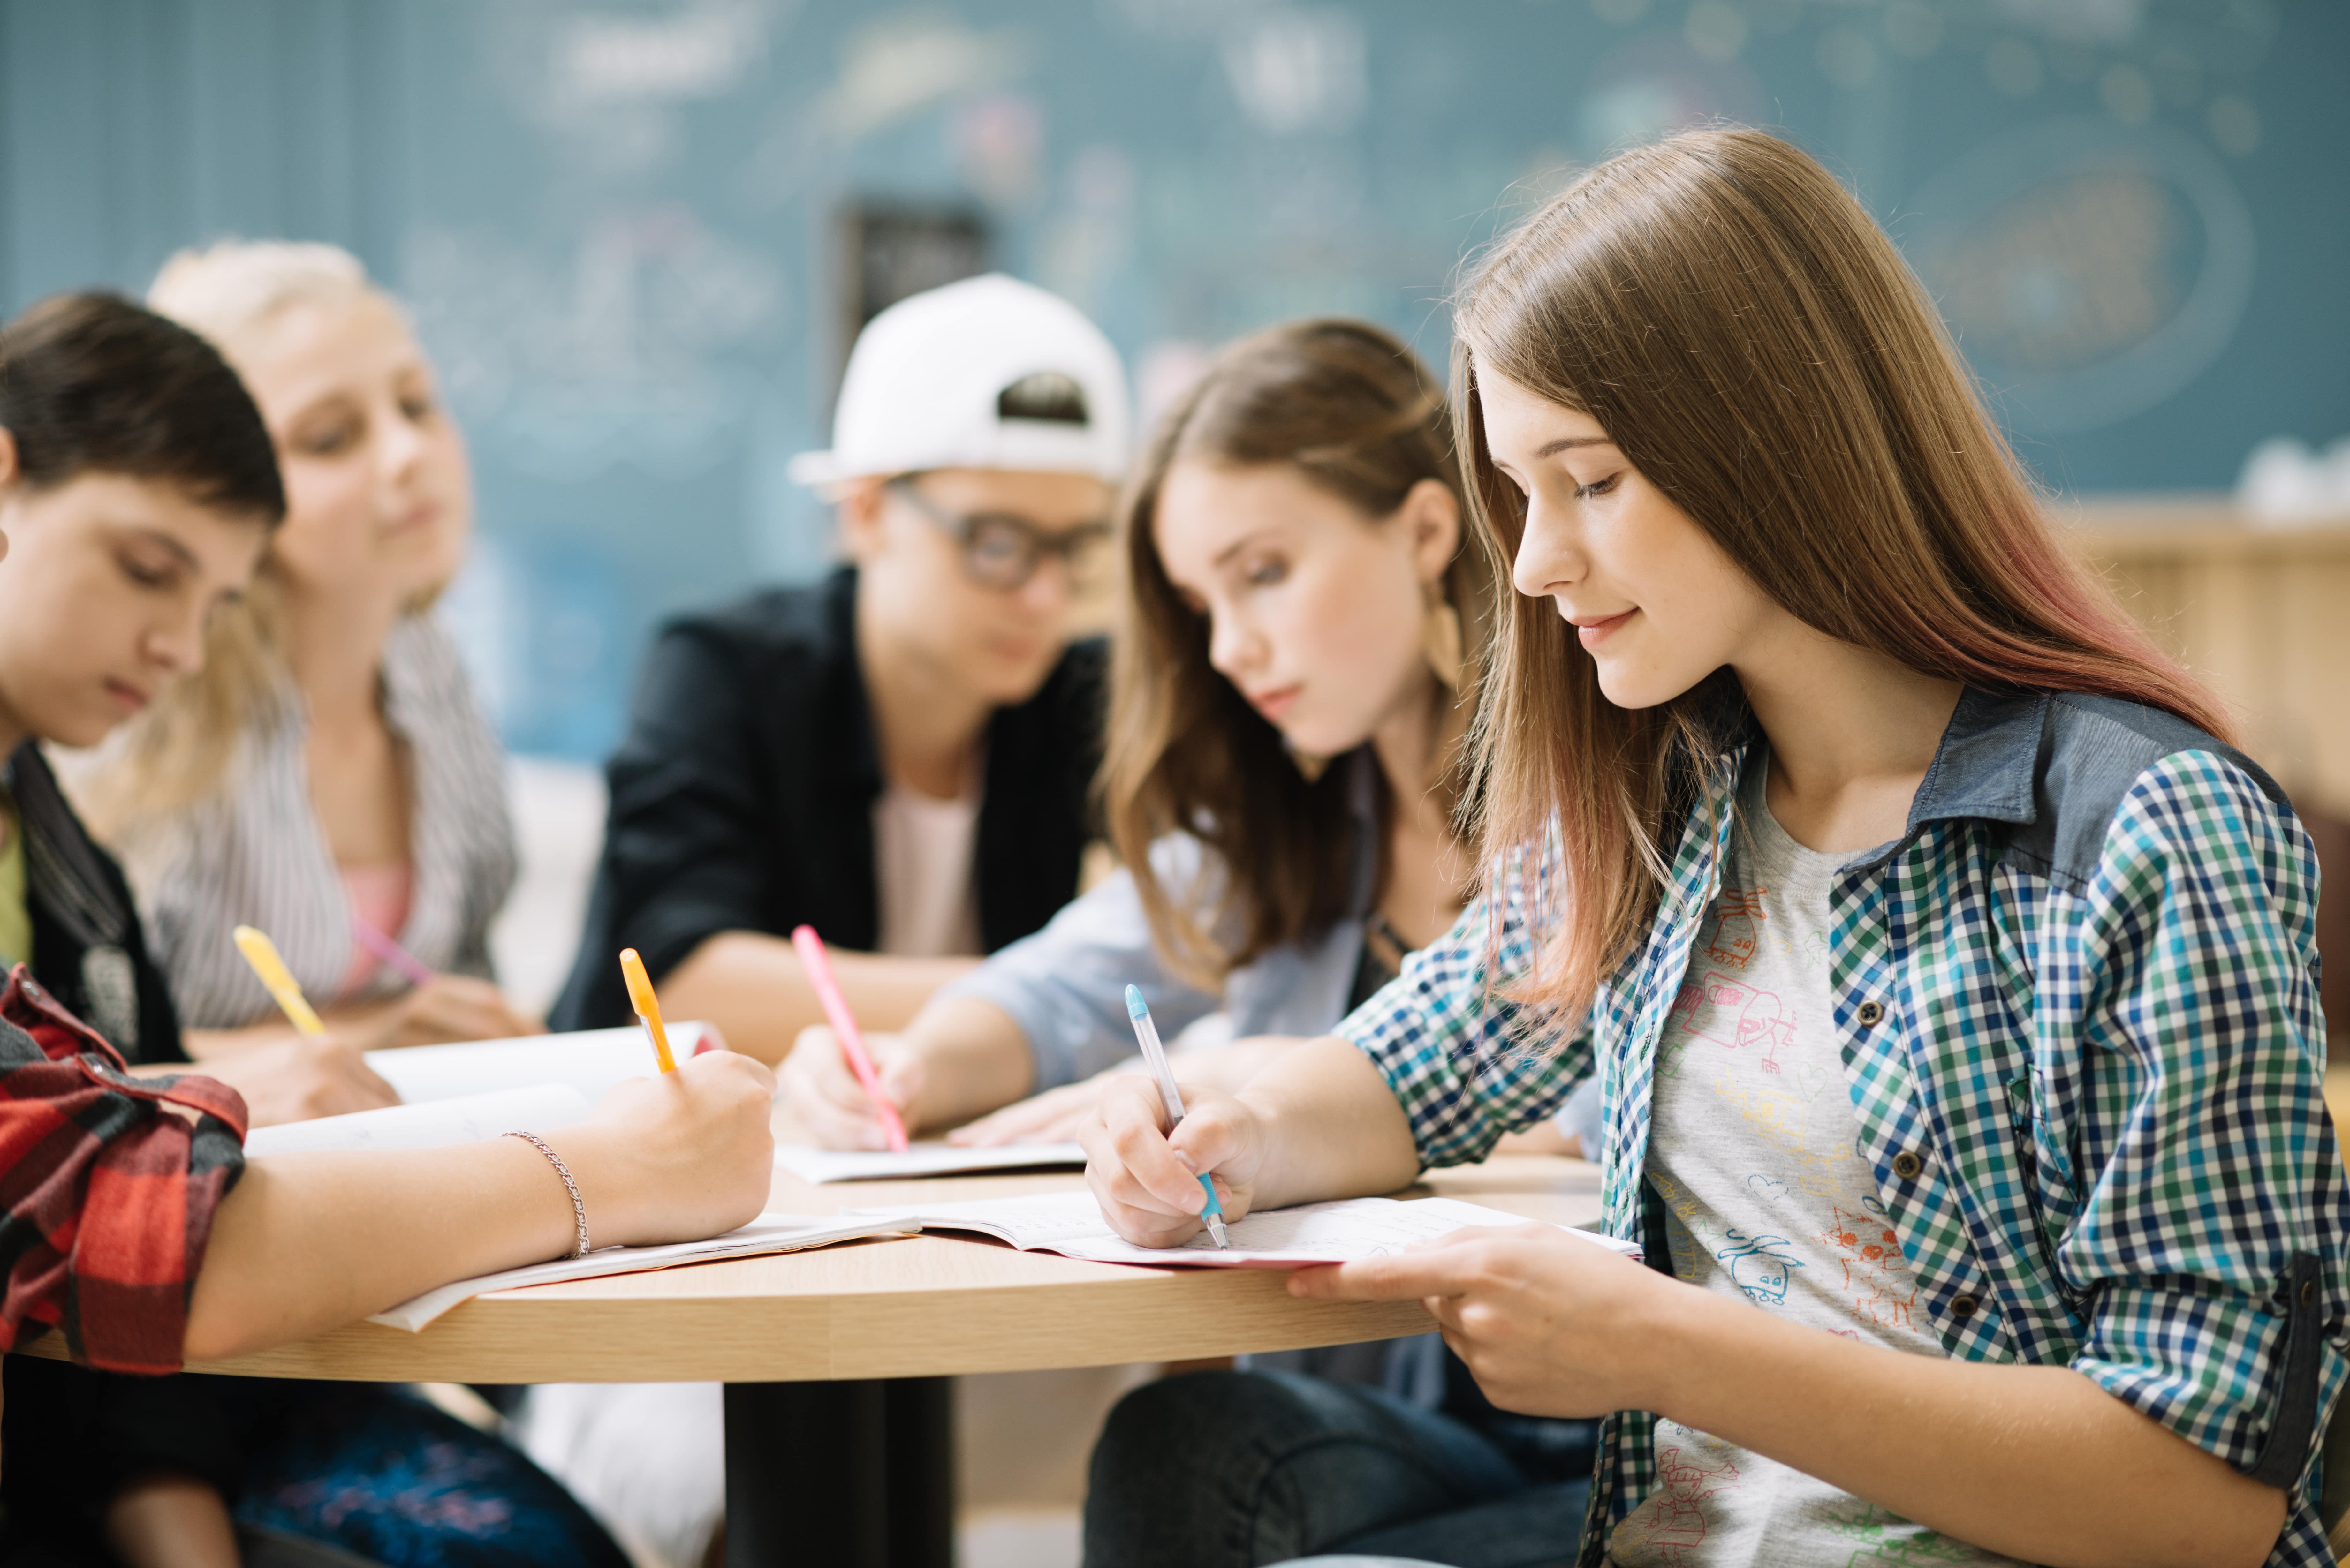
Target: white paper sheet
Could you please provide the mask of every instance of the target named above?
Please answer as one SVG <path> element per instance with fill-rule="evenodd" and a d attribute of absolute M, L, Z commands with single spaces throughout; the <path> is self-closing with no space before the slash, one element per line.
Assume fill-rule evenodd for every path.
<path fill-rule="evenodd" d="M 578 1089 L 564 1084 L 539 1084 L 422 1104 L 406 1105 L 254 1129 L 247 1136 L 244 1147 L 248 1156 L 324 1149 L 390 1149 L 442 1147 L 496 1137 L 515 1129 L 544 1133 L 580 1121 L 589 1114 L 590 1099 Z"/>
<path fill-rule="evenodd" d="M 561 1083 L 577 1090 L 591 1105 L 624 1078 L 652 1075 L 658 1065 L 641 1026 L 632 1026 L 497 1040 L 365 1052 L 366 1063 L 410 1104 L 450 1099 L 498 1090 Z M 673 1054 L 681 1061 L 692 1054 L 709 1026 L 691 1021 L 666 1026 Z"/>
<path fill-rule="evenodd" d="M 941 1143 L 916 1143 L 904 1152 L 830 1150 L 806 1146 L 778 1145 L 775 1161 L 802 1179 L 818 1185 L 858 1180 L 902 1179 L 1018 1169 L 1081 1168 L 1087 1163 L 1083 1148 L 1076 1143 L 1030 1144 L 967 1148 Z"/>
<path fill-rule="evenodd" d="M 616 1247 L 596 1251 L 585 1257 L 556 1260 L 446 1284 L 370 1317 L 369 1322 L 415 1332 L 476 1294 L 529 1285 L 652 1271 L 707 1261 L 799 1251 L 875 1235 L 911 1234 L 915 1227 L 886 1219 L 764 1213 L 743 1228 L 705 1241 L 641 1247 Z"/>
<path fill-rule="evenodd" d="M 1470 1226 L 1513 1226 L 1527 1223 L 1522 1217 L 1456 1199 L 1357 1199 L 1254 1213 L 1227 1226 L 1232 1247 L 1220 1250 L 1204 1232 L 1178 1248 L 1152 1249 L 1128 1243 L 1108 1228 L 1089 1191 L 966 1202 L 849 1210 L 842 1218 L 892 1218 L 915 1221 L 929 1230 L 966 1229 L 994 1236 L 1019 1247 L 1096 1261 L 1162 1266 L 1282 1267 L 1349 1262 L 1403 1251 L 1415 1242 Z M 1570 1228 L 1565 1232 L 1615 1251 L 1638 1255 L 1633 1244 Z"/>

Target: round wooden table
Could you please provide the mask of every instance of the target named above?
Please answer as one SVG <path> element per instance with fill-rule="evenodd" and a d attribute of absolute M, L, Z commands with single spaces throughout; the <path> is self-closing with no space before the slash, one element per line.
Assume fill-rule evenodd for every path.
<path fill-rule="evenodd" d="M 951 1568 L 953 1544 L 951 1375 L 1187 1359 L 1357 1342 L 1425 1332 L 1430 1322 L 1417 1303 L 1333 1303 L 1291 1299 L 1280 1271 L 1136 1268 L 1024 1252 L 983 1240 L 926 1235 L 496 1293 L 465 1303 L 417 1334 L 364 1323 L 255 1355 L 192 1366 L 191 1372 L 307 1378 L 481 1383 L 712 1381 L 725 1384 L 728 1568 L 771 1568 L 785 1562 L 837 1568 Z M 1597 1168 L 1582 1161 L 1505 1155 L 1479 1167 L 1436 1173 L 1400 1197 L 1447 1195 L 1559 1224 L 1590 1223 L 1600 1212 Z M 1075 1173 L 810 1186 L 778 1168 L 769 1209 L 806 1213 L 1068 1189 L 1083 1182 Z"/>

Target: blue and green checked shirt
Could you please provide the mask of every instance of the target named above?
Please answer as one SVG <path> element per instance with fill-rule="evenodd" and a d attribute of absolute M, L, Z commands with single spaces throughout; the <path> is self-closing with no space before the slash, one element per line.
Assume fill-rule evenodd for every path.
<path fill-rule="evenodd" d="M 2275 784 L 2243 756 L 2166 713 L 2106 698 L 1969 691 L 1960 700 L 1899 839 L 1843 867 L 1832 894 L 1831 986 L 1857 1141 L 1918 1281 L 1918 1306 L 1953 1357 L 2070 1366 L 2195 1444 L 2293 1495 L 2271 1568 L 2333 1563 L 2316 1511 L 2323 1425 L 2350 1370 L 2344 1343 L 2350 1198 L 2322 1093 L 2325 1047 L 2314 933 L 2319 878 L 2313 846 Z M 1537 1022 L 1494 993 L 1530 967 L 1538 942 L 1523 866 L 1511 867 L 1460 922 L 1339 1027 L 1378 1066 L 1407 1112 L 1425 1166 L 1474 1162 L 1505 1132 L 1538 1123 L 1594 1072 L 1603 1083 L 1606 1229 L 1663 1257 L 1662 1212 L 1644 1179 L 1656 1044 L 1721 874 L 1738 780 L 1757 743 L 1751 721 L 1702 767 L 1648 940 L 1605 981 L 1581 1026 L 1539 1051 Z M 1598 1563 L 1609 1532 L 1655 1484 L 1652 1416 L 1625 1411 L 1608 1421 L 1583 1563 Z"/>

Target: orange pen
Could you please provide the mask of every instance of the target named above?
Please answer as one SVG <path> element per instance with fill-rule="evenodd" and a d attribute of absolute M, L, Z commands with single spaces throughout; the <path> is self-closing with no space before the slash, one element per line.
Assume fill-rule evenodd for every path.
<path fill-rule="evenodd" d="M 632 948 L 620 950 L 619 961 L 633 1008 L 645 1030 L 655 1054 L 660 1071 L 666 1073 L 676 1071 L 676 1064 L 665 1032 L 656 995 L 638 952 Z"/>

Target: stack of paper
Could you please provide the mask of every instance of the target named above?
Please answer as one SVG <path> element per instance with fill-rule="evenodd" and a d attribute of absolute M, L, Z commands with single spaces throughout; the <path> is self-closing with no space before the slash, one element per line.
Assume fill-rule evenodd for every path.
<path fill-rule="evenodd" d="M 1284 1268 L 1349 1262 L 1403 1251 L 1411 1244 L 1468 1227 L 1523 1225 L 1523 1218 L 1471 1203 L 1440 1198 L 1407 1201 L 1374 1198 L 1341 1200 L 1257 1212 L 1229 1225 L 1230 1249 L 1218 1248 L 1204 1232 L 1176 1248 L 1147 1248 L 1127 1241 L 1109 1228 L 1090 1192 L 1080 1191 L 999 1199 L 846 1210 L 843 1219 L 897 1220 L 931 1230 L 964 1231 L 988 1235 L 1024 1250 L 1044 1251 L 1091 1261 L 1164 1266 Z M 1571 1228 L 1566 1233 L 1616 1251 L 1638 1257 L 1637 1245 Z"/>

